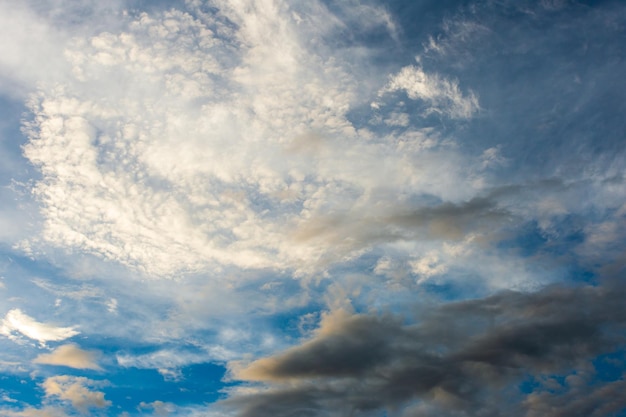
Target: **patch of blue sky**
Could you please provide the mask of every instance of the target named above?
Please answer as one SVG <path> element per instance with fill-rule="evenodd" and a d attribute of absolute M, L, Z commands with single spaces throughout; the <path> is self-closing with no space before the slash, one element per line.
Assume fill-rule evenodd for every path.
<path fill-rule="evenodd" d="M 41 401 L 42 391 L 37 380 L 30 377 L 26 374 L 20 375 L 0 373 L 0 407 L 16 408 L 18 409 L 24 407 L 24 405 L 40 405 Z"/>
<path fill-rule="evenodd" d="M 180 370 L 180 380 L 166 379 L 156 369 L 120 368 L 106 376 L 111 385 L 103 389 L 107 398 L 114 404 L 126 410 L 132 410 L 137 408 L 142 401 L 146 403 L 157 401 L 170 402 L 181 406 L 214 402 L 225 395 L 221 391 L 232 384 L 223 382 L 225 370 L 222 366 L 209 363 L 205 364 L 196 364 L 185 367 Z"/>
<path fill-rule="evenodd" d="M 564 256 L 569 257 L 574 248 L 585 241 L 585 234 L 582 227 L 585 223 L 579 215 L 565 215 L 558 219 L 553 219 L 548 230 L 540 225 L 537 221 L 526 222 L 511 230 L 510 235 L 497 242 L 496 247 L 513 253 L 517 256 L 526 258 L 536 256 L 545 255 L 553 257 L 557 259 Z"/>

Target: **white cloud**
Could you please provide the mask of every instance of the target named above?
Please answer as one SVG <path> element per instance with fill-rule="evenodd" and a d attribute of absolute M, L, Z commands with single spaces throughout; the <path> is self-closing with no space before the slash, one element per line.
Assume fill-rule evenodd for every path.
<path fill-rule="evenodd" d="M 19 309 L 11 309 L 5 316 L 0 325 L 0 333 L 12 339 L 16 338 L 13 332 L 17 332 L 31 339 L 36 340 L 43 344 L 49 341 L 58 341 L 67 339 L 80 333 L 73 327 L 57 327 L 50 324 L 41 323 L 25 314 Z"/>
<path fill-rule="evenodd" d="M 443 114 L 452 118 L 467 119 L 471 117 L 480 110 L 478 99 L 472 91 L 462 94 L 457 81 L 447 79 L 436 73 L 428 73 L 419 66 L 406 66 L 396 74 L 390 77 L 388 84 L 379 92 L 379 96 L 398 91 L 404 91 L 412 100 L 422 100 L 430 106 L 427 112 L 434 112 Z"/>
<path fill-rule="evenodd" d="M 117 299 L 113 298 L 111 298 L 106 302 L 106 306 L 108 311 L 113 314 L 115 314 L 117 313 L 118 303 Z"/>
<path fill-rule="evenodd" d="M 74 299 L 94 298 L 101 297 L 102 293 L 101 289 L 91 286 L 83 284 L 79 286 L 65 286 L 53 284 L 51 281 L 39 278 L 31 280 L 35 285 L 57 296 L 68 297 Z"/>
<path fill-rule="evenodd" d="M 24 148 L 25 155 L 44 176 L 34 187 L 45 219 L 42 236 L 23 243 L 40 254 L 47 245 L 90 253 L 154 276 L 174 276 L 180 273 L 205 271 L 223 267 L 293 269 L 298 273 L 309 273 L 341 259 L 357 256 L 362 247 L 344 241 L 334 248 L 312 241 L 295 238 L 311 218 L 334 212 L 357 216 L 377 202 L 375 192 L 387 189 L 390 196 L 429 193 L 456 198 L 472 190 L 462 184 L 466 175 L 453 147 L 437 148 L 438 138 L 410 128 L 399 136 L 375 140 L 362 138 L 346 116 L 359 94 L 358 79 L 348 58 L 332 55 L 319 45 L 324 33 L 307 21 L 298 25 L 283 1 L 219 3 L 223 14 L 238 26 L 226 29 L 218 17 L 196 10 L 197 17 L 175 10 L 152 16 L 143 14 L 127 21 L 120 33 L 105 33 L 68 43 L 64 53 L 74 77 L 53 86 L 44 85 L 30 103 L 35 117 L 29 128 L 29 142 Z M 455 83 L 410 68 L 395 76 L 385 91 L 404 88 L 458 117 L 468 117 L 478 107 L 474 95 L 463 96 Z M 408 115 L 396 112 L 385 119 L 389 125 L 407 127 Z M 410 81 L 422 74 L 422 87 Z"/>
<path fill-rule="evenodd" d="M 12 40 L 0 44 L 0 92 L 21 97 L 26 93 L 38 82 L 62 78 L 66 66 L 61 58 L 64 36 L 60 33 L 51 29 L 46 21 L 37 15 L 22 2 L 14 2 L 3 0 L 0 3 L 0 38 Z"/>
<path fill-rule="evenodd" d="M 418 283 L 424 282 L 429 278 L 433 276 L 439 275 L 447 272 L 447 266 L 441 262 L 436 254 L 431 252 L 420 258 L 409 262 L 413 273 L 419 276 Z"/>
<path fill-rule="evenodd" d="M 0 410 L 5 416 L 10 417 L 67 417 L 67 412 L 63 409 L 55 407 L 32 408 L 28 407 L 20 411 L 13 411 L 8 409 Z"/>
<path fill-rule="evenodd" d="M 117 363 L 121 366 L 126 368 L 133 367 L 143 369 L 157 369 L 165 379 L 172 379 L 176 380 L 181 378 L 182 374 L 179 372 L 179 368 L 192 364 L 208 362 L 210 359 L 208 355 L 196 353 L 187 353 L 182 351 L 166 350 L 159 350 L 159 351 L 147 354 L 140 355 L 118 354 L 116 356 Z"/>
<path fill-rule="evenodd" d="M 177 408 L 175 404 L 164 402 L 158 400 L 150 403 L 142 402 L 140 403 L 139 408 L 142 409 L 152 410 L 155 416 L 168 416 L 175 412 Z"/>
<path fill-rule="evenodd" d="M 111 402 L 105 399 L 103 392 L 97 391 L 93 391 L 89 388 L 105 385 L 107 383 L 100 381 L 95 381 L 87 378 L 64 375 L 48 377 L 41 385 L 44 389 L 46 397 L 50 398 L 57 397 L 61 400 L 70 402 L 72 406 L 81 412 L 85 413 L 92 408 L 104 408 L 110 406 Z"/>
<path fill-rule="evenodd" d="M 48 354 L 39 354 L 33 361 L 33 363 L 40 364 L 65 366 L 78 369 L 86 369 L 99 370 L 103 369 L 97 364 L 97 359 L 100 355 L 100 352 L 94 351 L 87 351 L 80 349 L 76 344 L 67 344 L 58 347 L 52 352 Z"/>

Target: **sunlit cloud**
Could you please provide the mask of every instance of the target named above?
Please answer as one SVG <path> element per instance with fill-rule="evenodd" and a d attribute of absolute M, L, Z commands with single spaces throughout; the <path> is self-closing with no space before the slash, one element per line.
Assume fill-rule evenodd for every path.
<path fill-rule="evenodd" d="M 32 362 L 39 364 L 63 366 L 79 369 L 83 369 L 102 370 L 98 364 L 97 359 L 100 353 L 92 351 L 87 351 L 80 349 L 76 344 L 68 344 L 62 345 L 49 354 L 39 354 Z"/>
<path fill-rule="evenodd" d="M 94 381 L 87 378 L 62 375 L 47 378 L 42 384 L 46 397 L 51 398 L 57 398 L 63 401 L 67 401 L 76 409 L 84 413 L 93 408 L 102 408 L 110 406 L 112 403 L 104 398 L 104 393 L 99 391 L 94 391 L 89 388 L 94 387 L 102 386 L 103 382 Z"/>
<path fill-rule="evenodd" d="M 225 416 L 396 417 L 480 415 L 522 417 L 568 413 L 605 417 L 623 413 L 624 333 L 626 318 L 622 312 L 626 207 L 624 128 L 625 7 L 618 2 L 381 1 L 187 0 L 144 2 L 71 0 L 0 2 L 0 36 L 12 40 L 0 48 L 0 184 L 0 298 L 5 308 L 0 319 L 0 414 L 10 416 Z"/>
<path fill-rule="evenodd" d="M 39 322 L 24 313 L 19 309 L 14 309 L 7 312 L 1 324 L 0 333 L 9 338 L 13 339 L 17 337 L 15 334 L 16 332 L 31 339 L 35 340 L 43 344 L 50 341 L 61 341 L 79 334 L 79 332 L 73 327 L 57 327 L 53 325 Z"/>

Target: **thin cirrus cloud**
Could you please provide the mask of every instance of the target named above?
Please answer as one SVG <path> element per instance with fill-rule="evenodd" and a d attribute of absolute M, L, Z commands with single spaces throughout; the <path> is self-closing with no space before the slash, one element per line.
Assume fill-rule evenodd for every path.
<path fill-rule="evenodd" d="M 0 35 L 13 41 L 0 46 L 0 97 L 18 110 L 2 115 L 2 149 L 12 149 L 15 176 L 6 169 L 0 173 L 1 199 L 13 209 L 1 211 L 0 301 L 7 306 L 0 327 L 0 365 L 7 404 L 0 405 L 0 414 L 12 416 L 82 415 L 132 417 L 136 415 L 370 417 L 587 415 L 601 417 L 623 414 L 624 333 L 623 286 L 626 203 L 623 138 L 624 88 L 624 7 L 619 2 L 369 1 L 195 0 L 155 3 L 118 1 L 96 6 L 84 0 L 25 1 L 18 5 L 0 0 Z"/>

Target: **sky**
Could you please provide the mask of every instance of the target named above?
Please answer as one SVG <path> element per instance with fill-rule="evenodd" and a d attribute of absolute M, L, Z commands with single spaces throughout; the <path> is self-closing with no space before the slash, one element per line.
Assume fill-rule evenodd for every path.
<path fill-rule="evenodd" d="M 626 70 L 626 4 L 620 1 L 526 0 L 125 0 L 0 0 L 0 416 L 5 417 L 471 417 L 626 417 Z"/>

